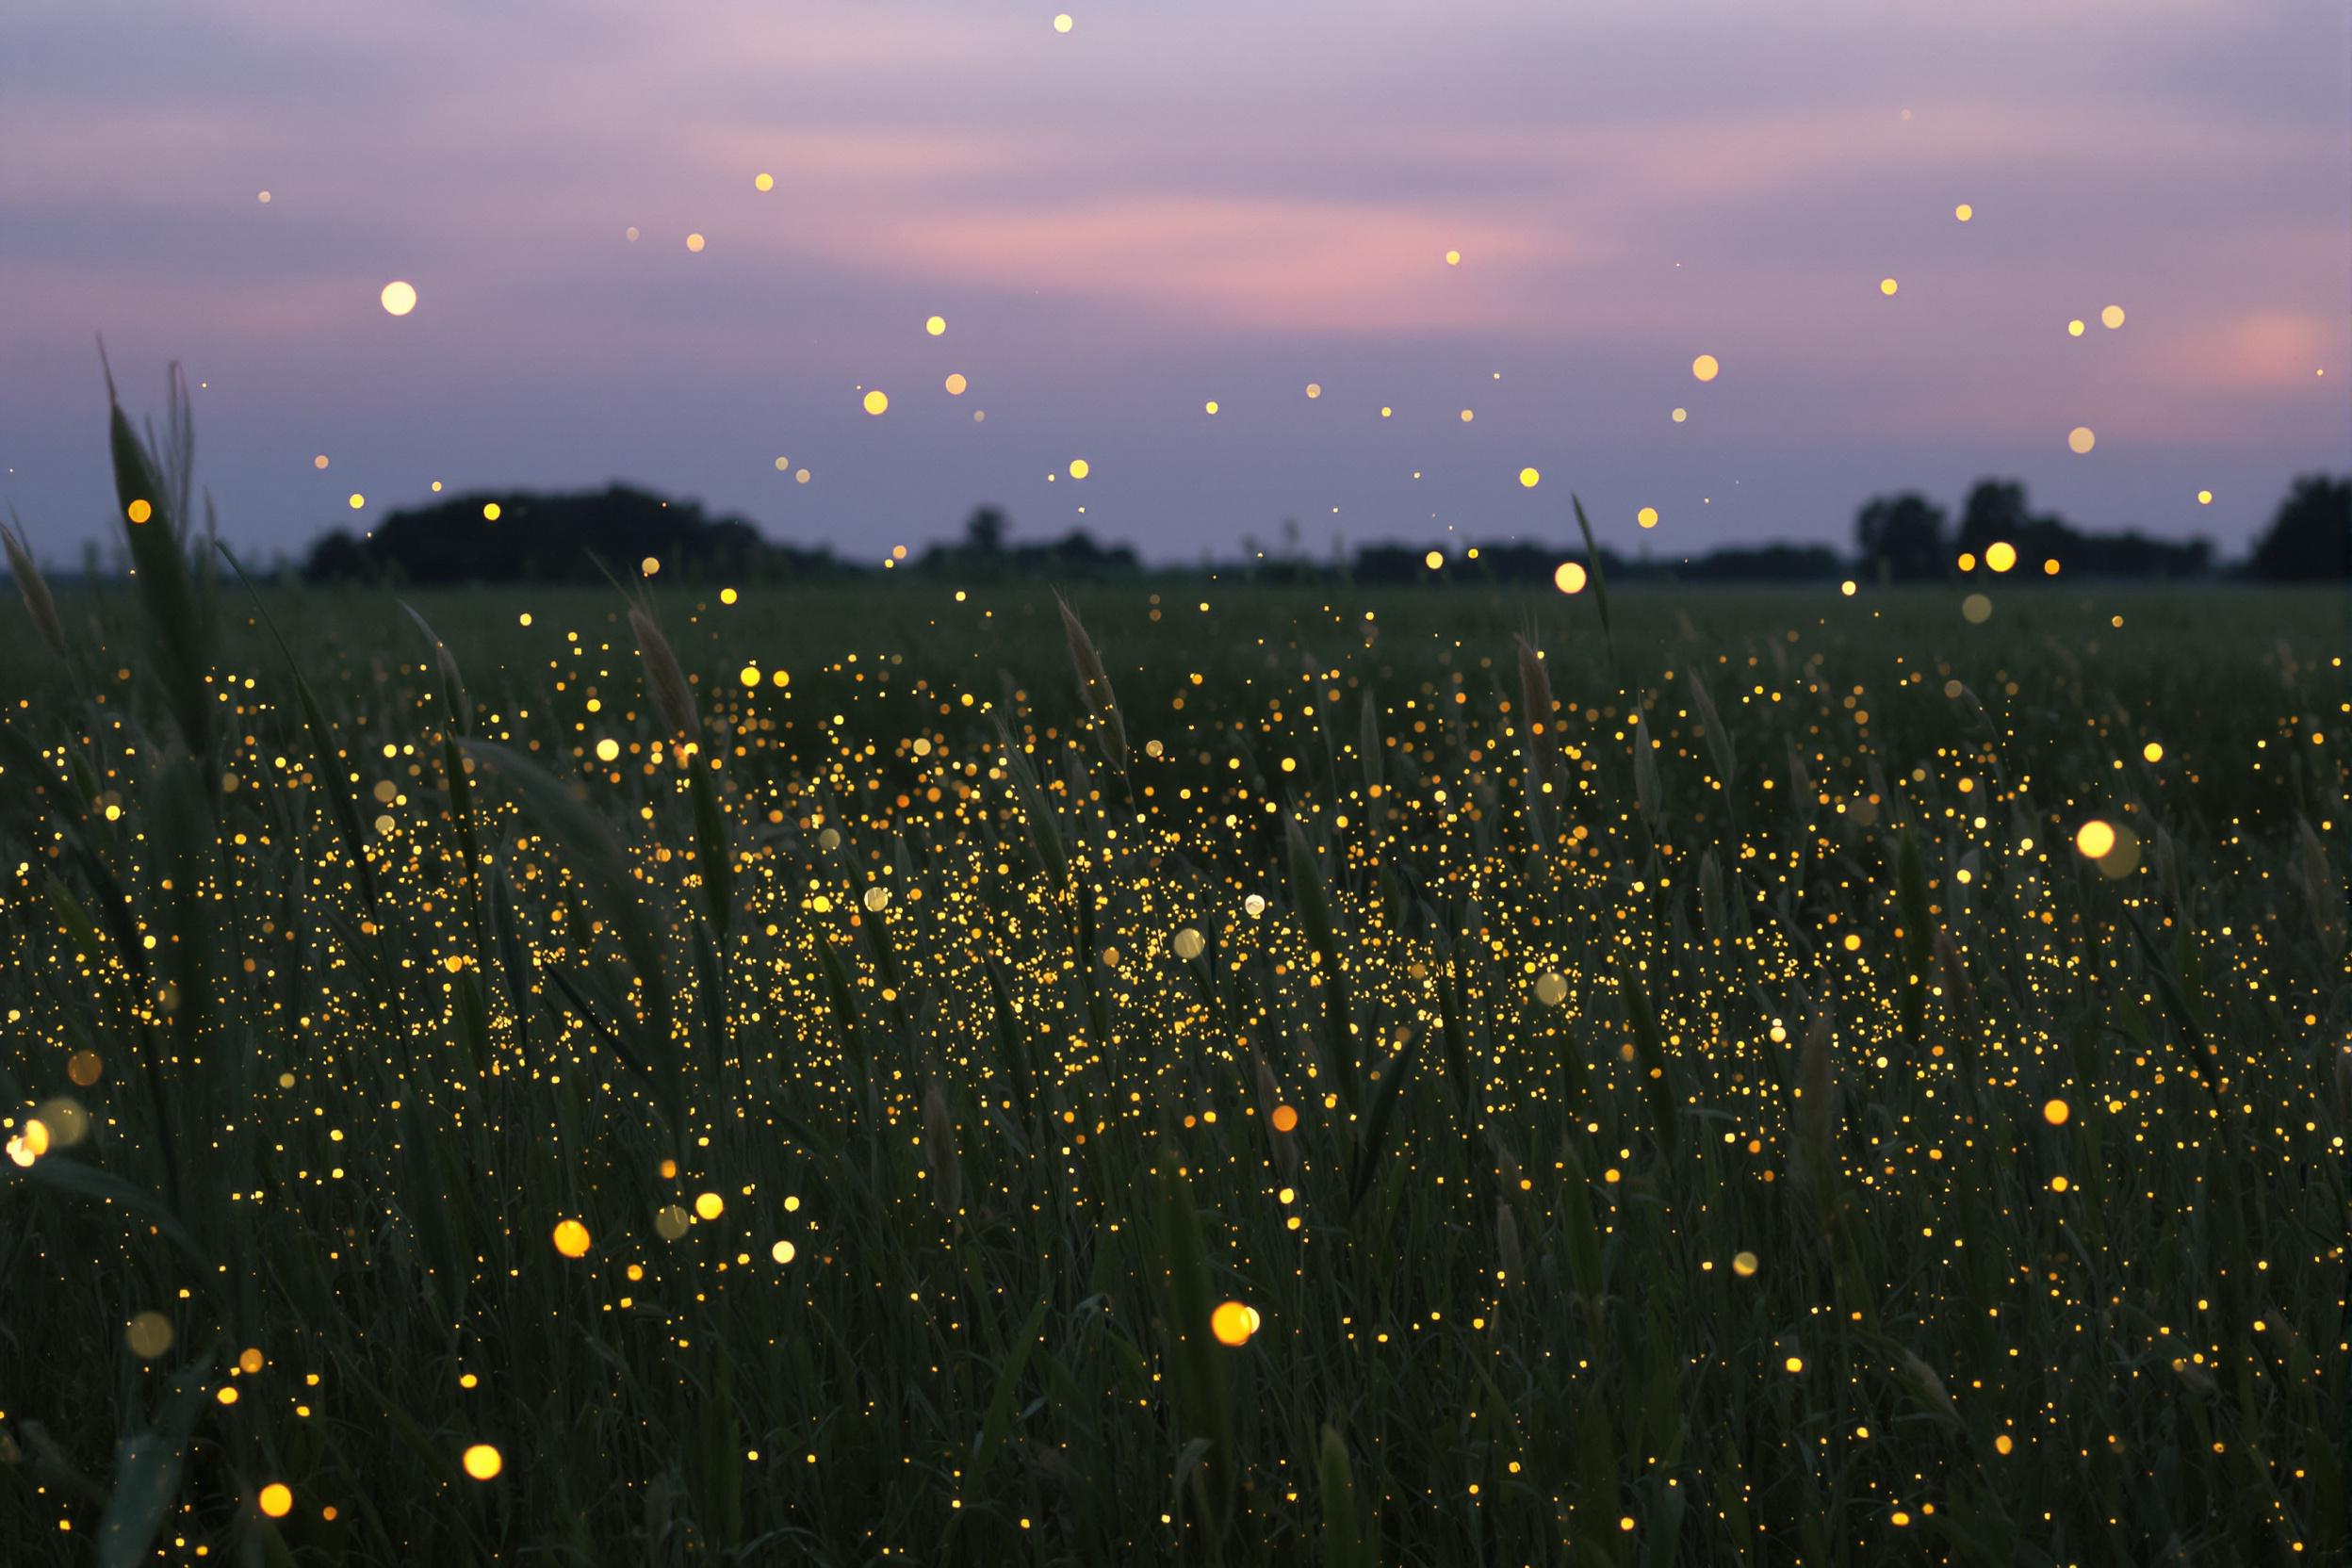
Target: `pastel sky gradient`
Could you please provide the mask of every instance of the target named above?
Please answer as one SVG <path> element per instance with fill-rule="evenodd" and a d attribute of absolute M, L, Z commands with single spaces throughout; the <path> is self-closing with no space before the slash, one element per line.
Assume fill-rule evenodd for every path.
<path fill-rule="evenodd" d="M 1712 0 L 821 0 L 817 2 L 11 0 L 0 12 L 0 490 L 52 560 L 113 531 L 94 335 L 102 332 L 132 405 L 159 409 L 167 359 L 198 380 L 199 466 L 231 539 L 264 553 L 364 520 L 449 488 L 643 482 L 862 559 L 957 532 L 973 502 L 1002 503 L 1026 537 L 1085 526 L 1169 562 L 1275 539 L 1288 515 L 1317 553 L 1332 539 L 1564 538 L 1572 485 L 1609 541 L 1662 556 L 1765 538 L 1844 541 L 1865 496 L 1913 485 L 1952 502 L 1980 474 L 2014 475 L 2077 522 L 2245 545 L 2296 471 L 2352 466 L 2352 57 L 2343 0 L 1795 0 L 1770 6 Z M 397 320 L 377 301 L 390 279 L 413 281 L 421 303 Z"/>

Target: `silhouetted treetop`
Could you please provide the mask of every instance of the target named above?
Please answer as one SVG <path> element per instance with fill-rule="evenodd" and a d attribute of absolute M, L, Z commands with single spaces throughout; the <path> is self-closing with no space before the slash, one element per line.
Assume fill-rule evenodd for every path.
<path fill-rule="evenodd" d="M 2252 575 L 2264 580 L 2285 581 L 2320 580 L 2340 580 L 2352 577 L 2352 477 L 2334 478 L 2321 473 L 2299 477 L 2278 509 L 2271 526 L 2257 542 L 2250 565 Z"/>

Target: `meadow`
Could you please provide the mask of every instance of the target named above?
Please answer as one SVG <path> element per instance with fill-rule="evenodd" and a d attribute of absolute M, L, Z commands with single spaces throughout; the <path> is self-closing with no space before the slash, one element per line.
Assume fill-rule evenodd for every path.
<path fill-rule="evenodd" d="M 0 626 L 0 1538 L 8 1561 L 1557 1563 L 2342 1561 L 2346 1544 L 2352 988 L 2345 979 L 2345 606 L 2336 594 L 1979 581 L 1992 613 L 1965 616 L 1962 591 L 1549 593 L 1159 581 L 1082 591 L 918 580 L 741 591 L 624 563 L 628 590 L 249 589 L 118 422 L 135 578 L 67 591 Z"/>

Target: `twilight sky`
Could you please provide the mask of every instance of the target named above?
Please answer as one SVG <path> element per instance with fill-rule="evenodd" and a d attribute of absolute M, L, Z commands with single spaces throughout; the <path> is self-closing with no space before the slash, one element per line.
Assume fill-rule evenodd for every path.
<path fill-rule="evenodd" d="M 183 360 L 198 393 L 199 467 L 231 540 L 267 553 L 451 488 L 640 482 L 862 559 L 957 532 L 973 502 L 1002 503 L 1023 537 L 1085 526 L 1176 562 L 1275 538 L 1290 515 L 1317 553 L 1332 539 L 1569 538 L 1568 489 L 1580 491 L 1605 541 L 1662 555 L 1768 537 L 1841 541 L 1871 491 L 1916 485 L 1952 503 L 1979 474 L 2014 475 L 2078 523 L 2246 543 L 2297 470 L 2346 466 L 2352 434 L 2352 92 L 2343 0 L 1985 0 L 1968 5 L 1697 0 L 694 1 L 10 0 L 0 11 L 0 493 L 52 561 L 114 531 L 94 335 L 103 332 L 132 409 L 161 409 L 165 361 Z M 378 301 L 389 280 L 413 282 L 419 303 L 397 319 Z"/>

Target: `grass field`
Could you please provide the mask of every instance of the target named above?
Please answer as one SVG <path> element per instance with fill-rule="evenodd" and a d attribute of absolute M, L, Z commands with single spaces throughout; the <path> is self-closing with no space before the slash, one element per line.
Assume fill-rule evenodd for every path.
<path fill-rule="evenodd" d="M 1974 624 L 1950 593 L 1500 595 L 1167 583 L 1076 594 L 1077 640 L 1045 589 L 899 582 L 811 594 L 649 581 L 637 625 L 619 591 L 442 594 L 302 593 L 178 570 L 166 534 L 129 581 L 60 598 L 56 653 L 14 605 L 0 634 L 0 1538 L 8 1561 L 1138 1561 L 1475 1563 L 2343 1561 L 2348 1428 L 2345 615 L 2336 596 L 2020 586 Z"/>

